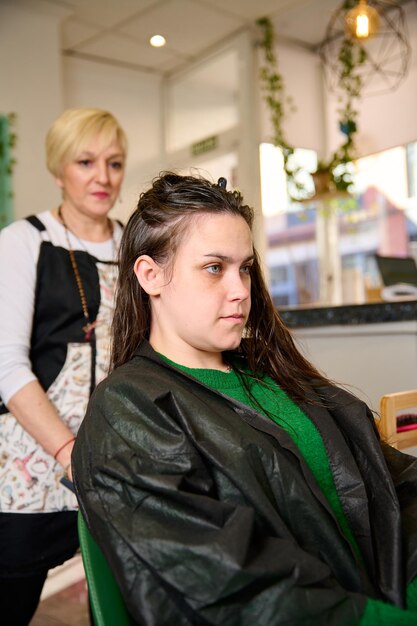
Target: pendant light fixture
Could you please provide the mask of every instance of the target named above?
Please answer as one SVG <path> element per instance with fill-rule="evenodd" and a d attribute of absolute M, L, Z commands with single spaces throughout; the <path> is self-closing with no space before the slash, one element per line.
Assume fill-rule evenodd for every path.
<path fill-rule="evenodd" d="M 363 40 L 367 39 L 375 35 L 380 29 L 380 17 L 378 11 L 367 3 L 367 0 L 359 0 L 357 5 L 346 13 L 345 18 L 345 31 L 348 36 L 356 39 Z"/>
<path fill-rule="evenodd" d="M 411 47 L 408 40 L 405 11 L 399 3 L 392 0 L 344 0 L 331 17 L 325 37 L 318 50 L 323 65 L 326 82 L 330 91 L 342 92 L 345 88 L 346 74 L 355 75 L 362 96 L 366 94 L 379 94 L 396 89 L 406 75 L 410 65 Z"/>

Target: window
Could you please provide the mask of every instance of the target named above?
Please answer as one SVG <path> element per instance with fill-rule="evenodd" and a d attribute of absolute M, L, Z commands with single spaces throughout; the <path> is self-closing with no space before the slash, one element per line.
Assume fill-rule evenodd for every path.
<path fill-rule="evenodd" d="M 338 247 L 341 261 L 342 303 L 362 302 L 366 300 L 366 288 L 378 286 L 380 280 L 374 257 L 375 252 L 389 256 L 417 255 L 417 141 L 359 159 L 355 164 L 355 184 L 349 202 L 336 194 L 332 200 L 326 200 L 326 210 L 336 211 L 338 218 Z M 270 277 L 270 290 L 276 305 L 327 304 L 320 301 L 319 257 L 316 239 L 316 221 L 317 211 L 323 210 L 323 203 L 291 203 L 287 197 L 282 158 L 279 149 L 270 144 L 262 144 L 260 149 L 262 205 L 268 244 L 267 261 Z M 313 150 L 296 150 L 294 156 L 307 172 L 316 170 L 317 156 Z M 306 173 L 306 185 L 312 186 L 311 177 Z"/>
<path fill-rule="evenodd" d="M 408 193 L 409 197 L 417 197 L 417 142 L 407 144 L 406 149 L 407 168 L 408 188 Z"/>

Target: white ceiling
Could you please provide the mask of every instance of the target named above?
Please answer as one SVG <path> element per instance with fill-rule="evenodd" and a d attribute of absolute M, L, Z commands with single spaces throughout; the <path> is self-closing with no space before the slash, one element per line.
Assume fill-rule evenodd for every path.
<path fill-rule="evenodd" d="M 37 7 L 58 12 L 63 18 L 62 47 L 63 55 L 72 56 L 125 66 L 162 75 L 167 75 L 186 66 L 248 27 L 256 31 L 256 20 L 261 17 L 269 16 L 274 25 L 277 38 L 315 51 L 326 35 L 326 29 L 332 16 L 343 5 L 343 0 L 13 0 L 13 2 L 29 5 L 33 11 Z M 168 40 L 164 48 L 154 48 L 149 45 L 149 38 L 155 34 L 161 34 Z M 393 0 L 394 4 L 406 4 L 417 0 Z M 383 0 L 385 5 L 392 0 Z M 371 4 L 378 0 L 368 0 Z"/>
<path fill-rule="evenodd" d="M 256 19 L 268 15 L 274 23 L 278 37 L 314 49 L 325 36 L 326 27 L 333 13 L 341 5 L 341 0 L 43 0 L 48 6 L 65 10 L 67 16 L 63 22 L 62 45 L 64 54 L 121 64 L 160 74 L 166 74 L 181 68 L 249 26 L 255 28 Z M 154 34 L 161 34 L 168 40 L 165 47 L 157 49 L 149 46 L 149 37 Z"/>

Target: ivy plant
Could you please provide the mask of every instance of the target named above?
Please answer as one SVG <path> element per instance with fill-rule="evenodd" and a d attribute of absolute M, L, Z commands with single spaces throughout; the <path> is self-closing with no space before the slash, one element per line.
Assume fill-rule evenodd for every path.
<path fill-rule="evenodd" d="M 12 180 L 11 178 L 15 160 L 12 156 L 12 151 L 16 143 L 16 134 L 12 129 L 15 123 L 16 118 L 15 114 L 10 114 L 6 115 L 0 115 L 0 229 L 12 221 Z"/>
<path fill-rule="evenodd" d="M 353 181 L 353 161 L 356 157 L 355 137 L 357 132 L 358 102 L 361 96 L 362 80 L 360 69 L 367 59 L 366 52 L 360 42 L 344 37 L 339 50 L 338 59 L 340 68 L 338 86 L 341 91 L 338 110 L 339 122 L 339 129 L 344 136 L 344 141 L 327 161 L 318 160 L 317 173 L 328 172 L 330 189 L 341 191 L 348 191 Z M 289 112 L 295 111 L 293 100 L 285 94 L 284 81 L 279 71 L 277 57 L 275 51 L 275 36 L 273 26 L 269 18 L 265 17 L 256 21 L 263 34 L 260 46 L 263 51 L 263 64 L 260 69 L 260 79 L 265 101 L 268 106 L 273 130 L 273 143 L 282 149 L 285 171 L 287 175 L 290 197 L 294 200 L 306 199 L 307 193 L 303 184 L 299 179 L 301 168 L 293 166 L 292 157 L 295 148 L 289 144 L 284 133 L 284 122 Z M 345 5 L 346 10 L 350 8 L 351 0 L 346 0 Z"/>
<path fill-rule="evenodd" d="M 273 143 L 282 150 L 284 169 L 287 176 L 289 196 L 294 200 L 299 200 L 306 197 L 306 192 L 303 183 L 297 178 L 302 168 L 294 166 L 294 147 L 290 145 L 286 139 L 283 127 L 284 121 L 288 114 L 296 110 L 293 100 L 290 96 L 286 95 L 284 81 L 278 67 L 278 61 L 275 49 L 275 36 L 273 26 L 269 18 L 263 17 L 256 21 L 262 32 L 262 39 L 259 43 L 263 53 L 263 63 L 260 68 L 260 79 L 265 101 L 268 107 L 273 130 Z"/>
<path fill-rule="evenodd" d="M 340 47 L 338 57 L 340 70 L 338 84 L 343 94 L 339 97 L 339 129 L 345 137 L 344 141 L 330 158 L 328 165 L 336 190 L 347 191 L 352 183 L 352 162 L 357 156 L 355 142 L 355 137 L 358 129 L 357 125 L 358 111 L 357 104 L 361 96 L 363 80 L 359 70 L 367 58 L 366 51 L 360 43 L 352 39 L 344 38 Z"/>

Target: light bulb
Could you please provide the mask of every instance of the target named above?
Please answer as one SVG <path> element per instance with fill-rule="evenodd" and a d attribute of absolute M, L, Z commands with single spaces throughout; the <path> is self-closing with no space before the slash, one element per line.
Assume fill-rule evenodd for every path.
<path fill-rule="evenodd" d="M 162 35 L 155 35 L 150 38 L 150 44 L 154 47 L 162 47 L 166 44 L 166 40 L 165 39 Z"/>
<path fill-rule="evenodd" d="M 368 5 L 366 0 L 359 0 L 358 4 L 347 12 L 345 16 L 345 29 L 348 36 L 358 39 L 366 39 L 371 37 L 377 33 L 380 27 L 380 17 L 376 9 Z"/>
<path fill-rule="evenodd" d="M 369 35 L 369 20 L 367 16 L 368 15 L 364 15 L 358 14 L 356 20 L 356 36 L 359 38 L 367 38 Z"/>

